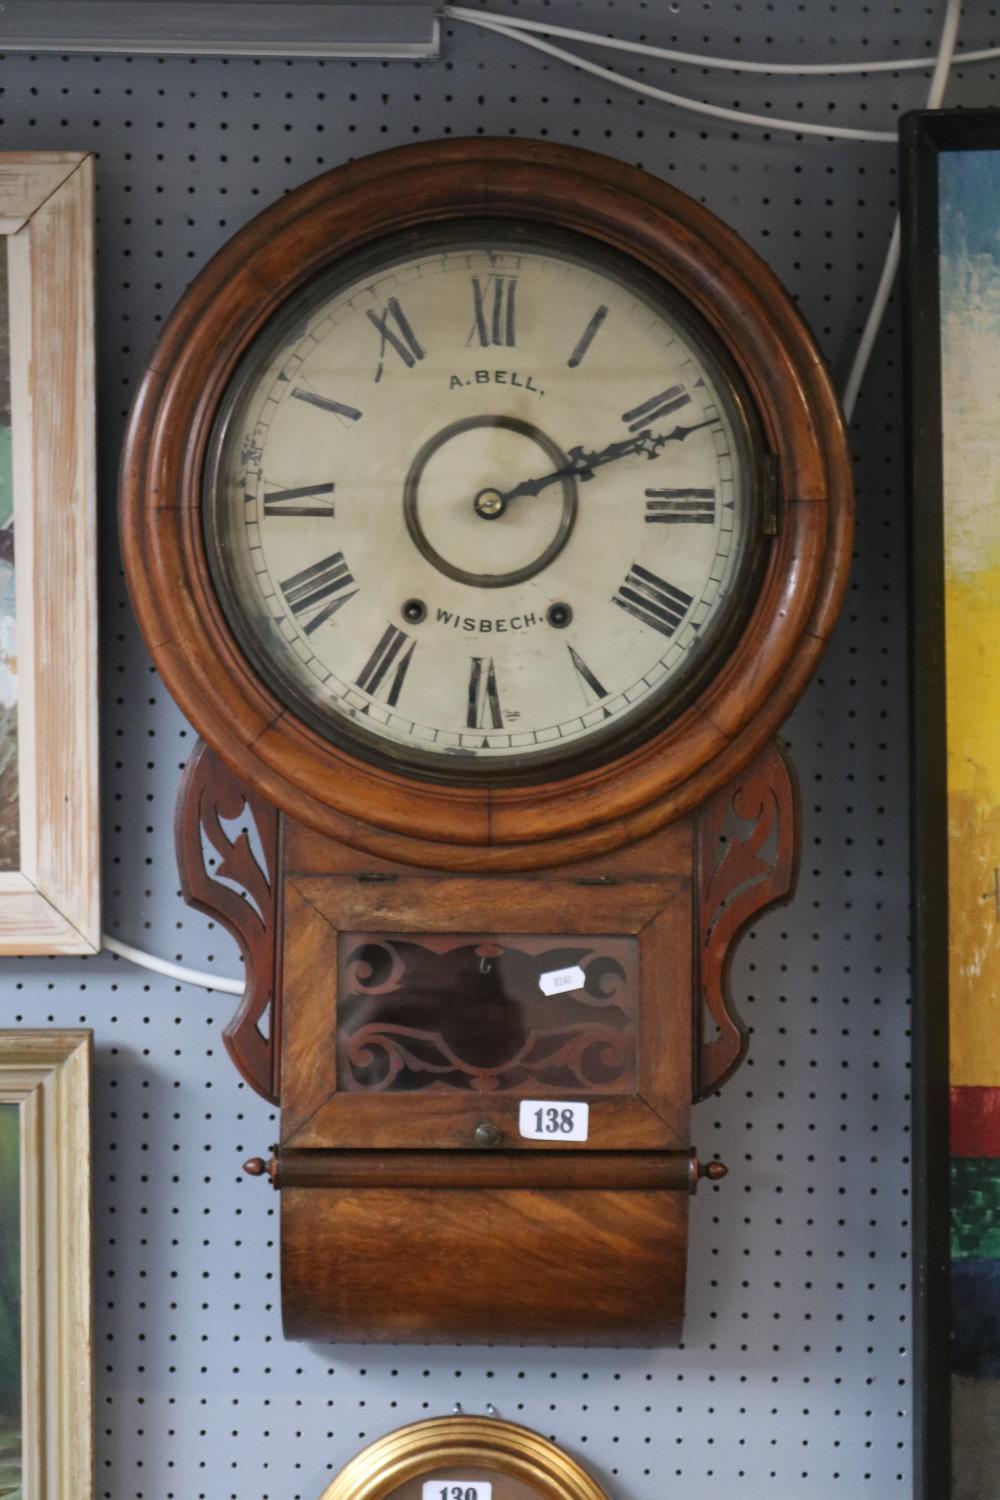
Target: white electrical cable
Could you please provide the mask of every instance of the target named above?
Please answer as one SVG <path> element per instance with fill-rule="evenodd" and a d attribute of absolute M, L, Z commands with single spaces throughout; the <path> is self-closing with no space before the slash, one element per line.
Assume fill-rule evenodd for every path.
<path fill-rule="evenodd" d="M 894 222 L 886 258 L 879 282 L 845 386 L 842 403 L 846 420 L 851 422 L 860 389 L 880 327 L 883 320 L 899 265 L 901 244 L 900 221 L 897 214 Z M 927 108 L 934 109 L 940 108 L 955 53 L 962 0 L 948 0 L 939 49 L 927 100 Z"/>
<path fill-rule="evenodd" d="M 785 131 L 800 135 L 811 135 L 825 138 L 897 144 L 897 133 L 794 121 L 760 115 L 702 102 L 648 84 L 640 83 L 531 35 L 479 13 L 447 6 L 446 15 L 534 49 L 627 90 L 659 100 L 680 109 L 728 121 L 744 127 L 760 127 L 769 131 Z"/>
<path fill-rule="evenodd" d="M 861 385 L 868 366 L 875 341 L 883 320 L 899 265 L 901 243 L 899 215 L 894 220 L 887 254 L 878 285 L 851 367 L 843 392 L 842 404 L 845 419 L 848 424 L 852 419 Z"/>
<path fill-rule="evenodd" d="M 512 29 L 552 35 L 601 47 L 703 68 L 755 74 L 804 76 L 852 75 L 913 70 L 931 70 L 937 61 L 935 57 L 836 63 L 778 63 L 718 57 L 681 51 L 557 25 L 544 21 L 533 21 L 505 14 L 475 10 L 457 5 L 445 7 L 444 14 L 451 18 L 472 23 L 485 18 Z M 1000 47 L 974 51 L 955 53 L 954 62 L 963 64 L 1000 58 Z"/>
<path fill-rule="evenodd" d="M 102 948 L 141 967 L 177 981 L 228 994 L 243 995 L 246 987 L 244 981 L 213 976 L 148 954 L 106 934 L 102 934 Z"/>

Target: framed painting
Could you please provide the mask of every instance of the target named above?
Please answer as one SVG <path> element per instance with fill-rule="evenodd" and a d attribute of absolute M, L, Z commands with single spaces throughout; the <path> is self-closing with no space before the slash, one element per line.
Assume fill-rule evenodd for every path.
<path fill-rule="evenodd" d="M 0 1498 L 8 1500 L 92 1500 L 92 1410 L 90 1126 L 91 1033 L 85 1031 L 0 1031 Z"/>
<path fill-rule="evenodd" d="M 914 839 L 914 938 L 916 1438 L 917 1494 L 932 1500 L 995 1500 L 1000 1469 L 1000 111 L 911 114 L 903 124 L 903 157 L 912 521 Z"/>
<path fill-rule="evenodd" d="M 0 153 L 0 955 L 96 952 L 100 935 L 97 772 L 95 464 L 94 460 L 93 157 L 82 153 Z"/>

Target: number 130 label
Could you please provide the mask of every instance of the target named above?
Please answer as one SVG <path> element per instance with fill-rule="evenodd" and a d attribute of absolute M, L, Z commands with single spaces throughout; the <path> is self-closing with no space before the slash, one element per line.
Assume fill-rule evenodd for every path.
<path fill-rule="evenodd" d="M 586 1141 L 588 1137 L 589 1117 L 588 1103 L 555 1101 L 547 1100 L 521 1100 L 519 1111 L 519 1130 L 522 1138 L 553 1141 Z"/>
<path fill-rule="evenodd" d="M 492 1500 L 492 1483 L 481 1481 L 474 1482 L 456 1481 L 443 1482 L 438 1480 L 424 1482 L 422 1490 L 422 1500 Z"/>

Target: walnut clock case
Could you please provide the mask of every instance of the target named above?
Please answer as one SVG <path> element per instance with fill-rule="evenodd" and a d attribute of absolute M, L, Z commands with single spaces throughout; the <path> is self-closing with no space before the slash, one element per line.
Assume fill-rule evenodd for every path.
<path fill-rule="evenodd" d="M 337 169 L 290 193 L 236 236 L 198 277 L 171 319 L 142 382 L 124 451 L 122 517 L 126 566 L 141 627 L 162 677 L 205 742 L 187 770 L 178 812 L 178 849 L 187 899 L 231 928 L 247 958 L 247 993 L 225 1039 L 242 1076 L 281 1109 L 281 1139 L 267 1170 L 282 1195 L 282 1306 L 289 1336 L 330 1339 L 661 1344 L 682 1329 L 689 1196 L 703 1171 L 690 1139 L 690 1106 L 728 1078 L 746 1044 L 725 983 L 729 948 L 748 919 L 791 889 L 796 813 L 788 769 L 771 738 L 815 669 L 844 591 L 851 541 L 850 467 L 836 401 L 810 336 L 771 273 L 735 235 L 696 203 L 640 171 L 580 150 L 536 142 L 472 140 L 407 147 Z"/>

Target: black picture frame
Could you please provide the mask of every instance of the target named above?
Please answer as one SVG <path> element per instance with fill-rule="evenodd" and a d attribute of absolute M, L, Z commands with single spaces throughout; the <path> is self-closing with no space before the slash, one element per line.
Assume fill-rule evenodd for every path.
<path fill-rule="evenodd" d="M 939 171 L 942 152 L 1000 151 L 1000 110 L 912 112 L 901 121 L 901 195 L 909 520 L 911 749 L 912 753 L 913 1134 L 914 1312 L 914 1500 L 972 1500 L 973 1489 L 953 1489 L 957 1476 L 952 1437 L 952 1310 L 950 1240 L 950 1110 L 948 821 L 946 712 L 944 475 L 943 471 Z"/>

